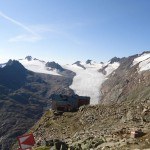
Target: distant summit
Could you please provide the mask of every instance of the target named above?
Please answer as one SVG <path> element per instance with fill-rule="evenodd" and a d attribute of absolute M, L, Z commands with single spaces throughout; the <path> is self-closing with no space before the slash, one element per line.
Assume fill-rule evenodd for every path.
<path fill-rule="evenodd" d="M 81 63 L 81 61 L 77 61 L 71 65 L 76 65 L 84 69 L 86 69 Z"/>
<path fill-rule="evenodd" d="M 72 65 L 76 64 L 77 65 L 81 63 L 81 61 L 77 61 L 72 64 Z"/>
<path fill-rule="evenodd" d="M 12 60 L 10 59 L 6 64 L 5 68 L 3 69 L 11 67 L 16 71 L 18 70 L 18 71 L 22 70 L 20 71 L 25 71 L 26 70 L 22 64 L 18 61 L 16 60 Z"/>
<path fill-rule="evenodd" d="M 26 60 L 30 61 L 32 60 L 32 56 L 26 56 L 25 59 L 28 59 Z"/>
<path fill-rule="evenodd" d="M 35 58 L 32 60 L 38 61 L 44 63 L 45 61 Z"/>
<path fill-rule="evenodd" d="M 150 51 L 145 51 L 140 55 L 146 54 L 150 54 Z"/>
<path fill-rule="evenodd" d="M 9 60 L 6 64 L 6 66 L 2 68 L 0 68 L 0 84 L 3 85 L 8 85 L 6 86 L 12 89 L 16 89 L 19 88 L 23 83 L 24 85 L 24 83 L 26 79 L 27 71 L 22 64 L 15 60 Z"/>
<path fill-rule="evenodd" d="M 53 61 L 52 62 L 48 62 L 44 65 L 47 67 L 50 67 L 52 69 L 56 69 L 60 71 L 64 71 L 64 68 L 63 68 L 57 63 Z"/>
<path fill-rule="evenodd" d="M 122 58 L 114 57 L 110 60 L 110 64 L 113 64 L 115 62 L 119 62 L 121 59 Z"/>
<path fill-rule="evenodd" d="M 91 64 L 92 60 L 89 60 L 89 58 L 86 62 L 86 64 Z"/>

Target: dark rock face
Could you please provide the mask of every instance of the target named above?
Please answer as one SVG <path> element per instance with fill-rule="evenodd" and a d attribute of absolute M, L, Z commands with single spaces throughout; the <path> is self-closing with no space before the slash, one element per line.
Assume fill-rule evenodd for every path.
<path fill-rule="evenodd" d="M 1 85 L 4 85 L 8 87 L 9 88 L 16 89 L 23 85 L 26 80 L 27 72 L 27 71 L 22 64 L 21 65 L 18 61 L 12 60 L 14 61 L 10 60 L 9 60 L 4 68 L 0 68 L 0 81 Z"/>
<path fill-rule="evenodd" d="M 30 61 L 32 60 L 32 56 L 26 56 L 25 59 L 28 59 L 26 60 Z"/>
<path fill-rule="evenodd" d="M 72 79 L 73 79 L 73 77 L 77 74 L 69 70 L 65 69 L 64 71 L 58 73 L 65 77 Z"/>
<path fill-rule="evenodd" d="M 144 51 L 141 55 L 145 54 L 149 54 L 150 52 L 150 51 Z"/>
<path fill-rule="evenodd" d="M 107 74 L 106 70 L 105 69 L 109 66 L 107 65 L 98 70 L 100 72 L 105 75 Z"/>
<path fill-rule="evenodd" d="M 64 150 L 68 150 L 68 145 L 64 142 L 58 139 L 49 139 L 51 140 L 44 139 L 46 140 L 41 141 L 43 140 L 38 140 L 37 146 L 43 146 L 43 142 L 44 144 L 44 146 L 47 147 L 51 147 L 51 149 L 61 150 L 59 149 Z"/>
<path fill-rule="evenodd" d="M 115 57 L 110 60 L 110 64 L 113 64 L 114 62 L 118 62 L 122 59 L 120 58 Z"/>
<path fill-rule="evenodd" d="M 38 58 L 34 58 L 33 60 L 37 60 L 41 62 L 45 62 L 45 61 L 37 59 Z"/>
<path fill-rule="evenodd" d="M 51 67 L 50 68 L 59 70 L 60 71 L 64 71 L 64 67 L 63 69 L 57 62 L 56 64 L 53 60 L 53 62 L 48 62 L 44 65 L 47 67 Z"/>
<path fill-rule="evenodd" d="M 76 61 L 76 62 L 71 65 L 74 65 L 75 64 L 80 67 L 84 69 L 86 69 L 83 65 L 82 66 L 80 61 Z"/>
<path fill-rule="evenodd" d="M 86 64 L 91 64 L 91 61 L 93 61 L 88 59 L 86 62 Z"/>
<path fill-rule="evenodd" d="M 0 140 L 0 150 L 10 150 L 12 143 L 16 142 L 16 137 L 25 133 L 29 128 L 33 126 L 36 121 L 41 117 L 45 109 L 49 103 L 49 98 L 51 94 L 65 94 L 70 95 L 75 93 L 68 87 L 71 85 L 74 73 L 70 71 L 71 76 L 56 76 L 41 74 L 34 73 L 25 69 L 18 61 L 14 61 L 10 60 L 4 68 L 0 68 Z"/>
<path fill-rule="evenodd" d="M 57 63 L 53 61 L 54 62 L 47 62 L 45 65 L 46 67 L 50 67 L 52 70 L 55 69 L 60 72 L 59 73 L 59 74 L 67 78 L 72 79 L 75 75 L 75 73 L 69 70 L 65 69 L 60 65 Z M 48 68 L 48 69 L 49 69 L 50 68 Z"/>

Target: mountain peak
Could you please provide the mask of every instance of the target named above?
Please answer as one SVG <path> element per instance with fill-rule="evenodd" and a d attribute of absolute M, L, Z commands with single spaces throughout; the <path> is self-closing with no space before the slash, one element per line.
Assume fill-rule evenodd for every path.
<path fill-rule="evenodd" d="M 81 61 L 77 61 L 72 64 L 72 65 L 76 64 L 77 65 L 81 63 Z"/>
<path fill-rule="evenodd" d="M 7 66 L 12 64 L 13 62 L 12 58 L 11 60 L 10 58 L 6 64 Z"/>
<path fill-rule="evenodd" d="M 146 54 L 150 54 L 150 51 L 145 51 L 140 55 Z"/>
<path fill-rule="evenodd" d="M 91 64 L 92 59 L 91 61 L 89 58 L 86 62 L 86 64 Z"/>
<path fill-rule="evenodd" d="M 15 68 L 18 70 L 26 70 L 22 64 L 20 62 L 16 60 L 11 60 L 11 59 L 6 63 L 6 67 L 10 67 Z"/>
<path fill-rule="evenodd" d="M 61 66 L 57 63 L 53 61 L 52 62 L 48 62 L 44 65 L 47 67 L 49 67 L 53 69 L 56 69 L 60 71 L 64 71 L 64 67 L 63 69 L 62 66 Z"/>
<path fill-rule="evenodd" d="M 32 56 L 26 56 L 25 59 L 28 59 L 26 60 L 30 61 L 32 60 Z"/>
<path fill-rule="evenodd" d="M 22 64 L 15 60 L 9 60 L 6 64 L 6 66 L 0 69 L 0 84 L 4 85 L 11 89 L 16 89 L 20 87 L 22 85 L 23 85 L 26 79 L 27 71 Z"/>
<path fill-rule="evenodd" d="M 77 65 L 79 67 L 83 68 L 85 70 L 86 69 L 81 63 L 81 61 L 76 61 L 76 62 L 71 65 L 75 65 L 73 64 Z"/>
<path fill-rule="evenodd" d="M 114 57 L 110 60 L 110 64 L 113 64 L 115 62 L 119 62 L 121 59 L 122 58 Z"/>

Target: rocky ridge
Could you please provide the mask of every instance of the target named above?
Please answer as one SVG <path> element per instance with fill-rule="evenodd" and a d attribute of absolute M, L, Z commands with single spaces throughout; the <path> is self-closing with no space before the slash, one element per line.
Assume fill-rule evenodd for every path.
<path fill-rule="evenodd" d="M 81 61 L 77 61 L 71 65 L 76 65 L 84 69 L 86 69 L 84 65 L 81 64 Z"/>
<path fill-rule="evenodd" d="M 53 60 L 53 62 L 47 62 L 45 65 L 46 67 L 50 67 L 52 69 L 58 69 L 60 71 L 64 71 L 64 67 L 63 69 L 57 62 L 56 64 Z"/>
<path fill-rule="evenodd" d="M 47 108 L 47 106 L 49 103 L 49 98 L 51 94 L 65 94 L 69 95 L 75 93 L 68 87 L 72 82 L 72 78 L 74 74 L 71 70 L 72 76 L 55 76 L 44 74 L 39 74 L 29 71 L 21 64 L 17 61 L 13 60 L 14 61 L 10 60 L 4 68 L 0 68 L 0 150 L 10 150 L 12 144 L 16 139 L 16 137 L 25 133 L 29 128 L 33 126 L 36 121 L 40 118 Z"/>
<path fill-rule="evenodd" d="M 143 71 L 139 72 L 139 64 L 140 62 L 134 65 L 133 64 L 134 60 L 137 59 L 138 55 L 137 55 L 134 55 L 127 58 L 124 58 L 120 60 L 120 65 L 113 73 L 109 75 L 106 81 L 102 84 L 101 91 L 102 95 L 101 102 L 104 103 L 119 103 L 123 101 L 128 101 L 130 102 L 135 101 L 135 100 L 140 102 L 142 100 L 140 99 L 146 98 L 150 96 L 150 71 L 148 70 Z M 139 56 L 146 54 L 144 53 L 140 55 Z"/>

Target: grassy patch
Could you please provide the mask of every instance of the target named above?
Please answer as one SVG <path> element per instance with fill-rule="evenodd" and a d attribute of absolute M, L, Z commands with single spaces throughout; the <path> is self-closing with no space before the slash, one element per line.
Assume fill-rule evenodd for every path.
<path fill-rule="evenodd" d="M 33 150 L 49 150 L 51 148 L 49 147 L 39 147 L 35 149 Z"/>

